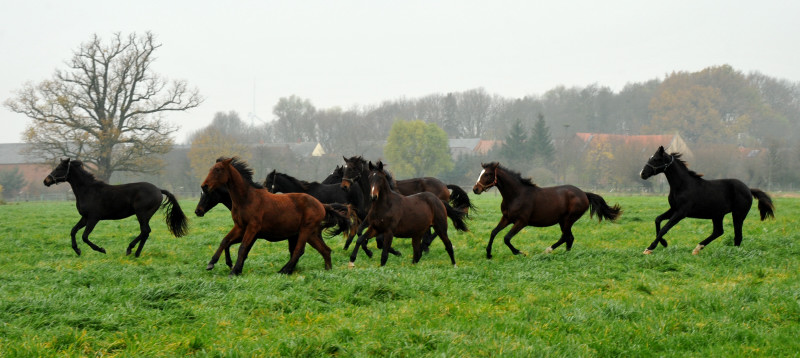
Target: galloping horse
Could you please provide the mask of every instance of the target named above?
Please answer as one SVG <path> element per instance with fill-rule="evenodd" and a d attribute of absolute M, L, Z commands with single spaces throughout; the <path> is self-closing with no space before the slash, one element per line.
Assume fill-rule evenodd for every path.
<path fill-rule="evenodd" d="M 284 194 L 273 194 L 266 190 L 256 188 L 248 184 L 231 164 L 233 158 L 216 163 L 211 169 L 200 187 L 206 192 L 211 192 L 220 187 L 226 187 L 230 194 L 232 205 L 231 213 L 235 226 L 222 240 L 219 247 L 208 264 L 207 269 L 212 269 L 224 249 L 237 240 L 241 240 L 237 260 L 231 271 L 231 275 L 241 274 L 244 262 L 257 236 L 288 238 L 297 235 L 297 243 L 290 259 L 278 272 L 286 274 L 292 273 L 307 242 L 319 252 L 325 261 L 325 269 L 331 269 L 330 249 L 322 239 L 321 233 L 323 229 L 338 226 L 340 232 L 347 231 L 350 225 L 349 216 L 340 212 L 349 210 L 348 206 L 331 204 L 324 205 L 309 195 L 300 193 Z"/>
<path fill-rule="evenodd" d="M 199 217 L 203 217 L 205 213 L 211 210 L 218 204 L 222 204 L 230 210 L 232 209 L 232 202 L 230 194 L 226 187 L 222 186 L 212 191 L 201 191 L 201 195 L 195 210 L 195 214 Z M 245 181 L 251 186 L 258 189 L 263 189 L 262 185 L 252 181 L 253 170 L 244 162 L 235 157 L 231 164 L 240 174 Z M 297 235 L 286 238 L 281 237 L 259 236 L 255 238 L 274 242 L 287 240 L 288 244 L 289 256 L 291 257 L 297 242 Z M 229 243 L 228 247 L 224 249 L 226 265 L 231 269 L 233 265 L 230 253 L 230 246 L 241 242 L 241 239 Z M 229 158 L 221 157 L 215 161 L 219 162 Z"/>
<path fill-rule="evenodd" d="M 62 159 L 58 166 L 44 179 L 43 184 L 48 187 L 65 181 L 69 183 L 76 198 L 76 206 L 81 218 L 71 231 L 72 248 L 79 256 L 82 251 L 78 248 L 75 235 L 78 231 L 85 226 L 82 236 L 83 241 L 96 251 L 106 253 L 105 249 L 96 245 L 87 238 L 100 220 L 117 220 L 136 215 L 140 228 L 140 234 L 130 242 L 126 251 L 126 255 L 130 254 L 134 246 L 138 243 L 138 247 L 135 253 L 135 257 L 139 257 L 151 231 L 149 224 L 150 219 L 160 207 L 166 210 L 166 221 L 169 231 L 176 237 L 180 237 L 186 234 L 188 230 L 186 217 L 183 213 L 176 198 L 170 192 L 160 189 L 151 183 L 143 182 L 115 185 L 110 185 L 97 179 L 90 173 L 85 170 L 80 160 Z M 162 194 L 166 197 L 167 201 L 162 203 Z"/>
<path fill-rule="evenodd" d="M 372 203 L 368 216 L 369 227 L 367 231 L 357 239 L 356 246 L 351 254 L 349 266 L 353 268 L 358 252 L 358 247 L 370 238 L 379 234 L 383 234 L 385 240 L 381 257 L 381 267 L 386 264 L 393 237 L 411 238 L 413 250 L 413 263 L 417 263 L 421 257 L 422 252 L 421 245 L 422 236 L 432 227 L 441 238 L 450 257 L 451 263 L 455 266 L 454 252 L 447 233 L 447 218 L 450 217 L 456 229 L 460 231 L 468 231 L 464 219 L 465 213 L 454 209 L 446 202 L 441 200 L 431 193 L 427 192 L 420 193 L 409 196 L 404 196 L 390 189 L 388 180 L 384 171 L 382 162 L 378 161 L 376 166 L 369 164 L 370 172 L 369 176 L 370 192 Z"/>
<path fill-rule="evenodd" d="M 358 190 L 354 190 L 346 191 L 341 189 L 339 184 L 324 184 L 299 180 L 287 174 L 281 173 L 274 170 L 267 175 L 263 185 L 272 193 L 305 193 L 310 195 L 317 199 L 324 204 L 330 204 L 335 203 L 344 204 L 348 204 L 356 209 L 353 214 L 354 220 L 354 224 L 349 232 L 347 232 L 347 241 L 350 241 L 355 236 L 358 225 L 367 215 L 368 206 L 363 199 L 362 191 Z M 361 247 L 370 258 L 372 255 L 366 244 Z"/>
<path fill-rule="evenodd" d="M 544 251 L 548 254 L 565 242 L 566 249 L 570 250 L 574 241 L 571 229 L 574 223 L 590 208 L 590 216 L 597 215 L 600 222 L 604 219 L 615 220 L 622 213 L 618 204 L 610 208 L 600 195 L 583 191 L 572 185 L 566 185 L 551 187 L 540 187 L 518 173 L 510 170 L 494 162 L 486 164 L 482 164 L 483 169 L 473 189 L 474 194 L 480 194 L 492 187 L 497 187 L 503 198 L 501 205 L 502 216 L 499 223 L 492 231 L 486 250 L 488 259 L 492 258 L 492 244 L 496 235 L 507 226 L 514 224 L 503 240 L 514 255 L 522 253 L 511 244 L 511 238 L 526 226 L 545 227 L 559 224 L 562 234 L 559 240 Z"/>
<path fill-rule="evenodd" d="M 470 209 L 476 208 L 471 202 L 466 192 L 457 185 L 449 184 L 445 185 L 441 180 L 432 177 L 414 178 L 402 180 L 394 180 L 389 174 L 387 178 L 390 188 L 405 196 L 423 192 L 431 192 L 441 200 L 448 202 L 456 209 L 464 212 L 468 215 Z M 366 197 L 368 197 L 366 181 L 369 174 L 369 169 L 366 160 L 359 156 L 354 156 L 350 158 L 343 158 L 346 164 L 343 169 L 341 184 L 343 188 L 348 189 L 355 184 L 359 184 Z M 435 238 L 437 234 L 428 232 L 423 239 L 422 245 L 423 251 L 427 251 L 430 244 Z M 346 242 L 345 249 L 349 246 L 349 242 Z M 375 239 L 380 244 L 381 240 Z M 452 195 L 451 193 L 448 189 L 452 190 Z M 363 222 L 362 226 L 367 224 Z"/>
<path fill-rule="evenodd" d="M 696 246 L 692 253 L 696 255 L 708 244 L 723 234 L 722 222 L 726 213 L 732 213 L 734 232 L 734 246 L 740 246 L 742 239 L 742 225 L 752 205 L 753 197 L 757 198 L 761 221 L 774 216 L 774 206 L 769 195 L 758 189 L 753 189 L 736 179 L 704 180 L 701 175 L 689 170 L 680 153 L 667 154 L 662 145 L 649 159 L 640 173 L 642 180 L 664 172 L 670 187 L 668 198 L 670 209 L 655 218 L 656 238 L 643 253 L 650 255 L 660 242 L 666 248 L 668 242 L 662 237 L 683 218 L 711 219 L 713 224 L 712 234 Z M 662 229 L 660 224 L 665 219 L 669 219 Z"/>

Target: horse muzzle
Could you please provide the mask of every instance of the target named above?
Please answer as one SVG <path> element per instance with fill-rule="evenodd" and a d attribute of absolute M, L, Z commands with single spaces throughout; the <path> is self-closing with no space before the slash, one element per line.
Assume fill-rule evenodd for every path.
<path fill-rule="evenodd" d="M 484 189 L 483 187 L 476 184 L 473 188 L 472 190 L 474 194 L 479 195 L 484 191 Z"/>
<path fill-rule="evenodd" d="M 52 177 L 48 176 L 43 180 L 43 184 L 47 187 L 51 186 L 51 185 L 55 184 L 55 180 Z"/>
<path fill-rule="evenodd" d="M 205 213 L 205 210 L 203 208 L 197 207 L 195 210 L 195 212 L 196 216 L 201 217 L 203 217 Z"/>
<path fill-rule="evenodd" d="M 652 170 L 652 169 L 651 169 L 647 167 L 643 168 L 639 174 L 640 178 L 644 180 L 646 180 L 647 179 L 653 175 Z"/>

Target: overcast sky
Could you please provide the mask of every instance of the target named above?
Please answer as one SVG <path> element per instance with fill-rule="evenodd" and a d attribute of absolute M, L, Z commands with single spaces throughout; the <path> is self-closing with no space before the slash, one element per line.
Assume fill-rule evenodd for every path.
<path fill-rule="evenodd" d="M 96 34 L 107 40 L 115 32 L 153 32 L 162 46 L 156 53 L 155 72 L 171 79 L 185 79 L 206 98 L 201 106 L 186 113 L 170 114 L 168 119 L 181 128 L 175 140 L 183 143 L 188 133 L 209 124 L 216 112 L 236 110 L 245 121 L 252 111 L 263 120 L 272 120 L 272 108 L 280 98 L 295 95 L 309 99 L 318 108 L 364 106 L 402 97 L 410 98 L 482 87 L 489 93 L 510 97 L 541 94 L 559 85 L 581 87 L 596 83 L 619 91 L 625 84 L 660 78 L 674 71 L 697 71 L 710 66 L 728 64 L 745 73 L 753 71 L 792 81 L 800 81 L 800 19 L 800 1 L 558 1 L 196 1 L 0 1 L 0 103 L 10 97 L 28 81 L 36 83 L 51 77 L 56 68 L 63 68 L 73 51 Z M 19 142 L 28 118 L 11 112 L 4 106 L 0 108 L 0 143 Z"/>

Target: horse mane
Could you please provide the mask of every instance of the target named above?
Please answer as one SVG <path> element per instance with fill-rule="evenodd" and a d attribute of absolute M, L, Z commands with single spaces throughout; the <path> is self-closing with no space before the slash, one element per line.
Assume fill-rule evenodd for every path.
<path fill-rule="evenodd" d="M 689 169 L 688 170 L 688 166 L 687 162 L 681 159 L 682 155 L 682 153 L 676 152 L 670 153 L 670 155 L 687 169 L 689 175 L 696 178 L 702 178 L 703 174 L 696 173 L 696 172 Z"/>
<path fill-rule="evenodd" d="M 79 160 L 70 160 L 70 166 L 76 175 L 77 173 L 80 180 L 88 184 L 95 183 L 105 183 L 104 181 L 97 179 L 95 175 L 85 169 L 84 170 L 83 162 Z"/>
<path fill-rule="evenodd" d="M 253 181 L 254 170 L 250 168 L 247 162 L 238 157 L 234 156 L 231 164 L 240 174 L 246 182 L 248 182 L 251 186 L 259 189 L 263 189 L 262 185 Z M 220 162 L 231 158 L 223 157 L 219 157 L 215 162 Z"/>
<path fill-rule="evenodd" d="M 539 186 L 534 183 L 533 183 L 531 178 L 523 178 L 521 174 L 517 171 L 515 171 L 501 165 L 497 162 L 492 162 L 494 163 L 489 163 L 489 165 L 496 165 L 501 169 L 509 174 L 523 185 L 533 187 L 537 187 Z"/>
<path fill-rule="evenodd" d="M 275 176 L 277 177 L 278 175 L 282 176 L 286 179 L 298 186 L 306 193 L 309 189 L 310 183 L 306 181 L 298 179 L 289 175 L 285 173 L 275 172 Z"/>

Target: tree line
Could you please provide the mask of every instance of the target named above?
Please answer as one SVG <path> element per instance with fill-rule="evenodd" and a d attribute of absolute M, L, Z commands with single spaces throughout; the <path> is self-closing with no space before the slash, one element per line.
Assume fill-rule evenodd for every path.
<path fill-rule="evenodd" d="M 239 154 L 252 160 L 283 164 L 298 171 L 292 174 L 318 180 L 340 160 L 340 155 L 357 155 L 388 138 L 397 121 L 418 121 L 438 128 L 445 134 L 426 138 L 479 138 L 504 142 L 489 154 L 459 156 L 435 174 L 464 184 L 481 160 L 501 160 L 544 183 L 569 182 L 607 187 L 639 185 L 634 178 L 619 176 L 624 166 L 638 166 L 651 153 L 628 153 L 634 148 L 622 148 L 609 143 L 597 143 L 589 149 L 574 141 L 576 132 L 635 134 L 679 133 L 698 154 L 697 165 L 708 164 L 708 176 L 744 175 L 757 182 L 781 186 L 796 184 L 800 151 L 796 138 L 800 132 L 800 83 L 779 79 L 755 72 L 746 74 L 727 65 L 714 66 L 695 72 L 672 72 L 663 78 L 628 84 L 618 92 L 596 83 L 585 87 L 556 87 L 540 95 L 511 98 L 485 92 L 483 88 L 387 100 L 381 103 L 348 108 L 316 108 L 311 100 L 292 95 L 280 99 L 273 108 L 273 121 L 255 126 L 243 122 L 236 111 L 218 112 L 208 126 L 192 134 L 186 142 L 192 155 L 170 157 L 176 128 L 163 119 L 165 113 L 193 108 L 203 103 L 201 95 L 184 81 L 168 82 L 150 70 L 158 44 L 152 34 L 122 36 L 117 33 L 108 43 L 96 36 L 75 51 L 65 70 L 57 70 L 51 79 L 24 87 L 4 105 L 32 120 L 24 135 L 32 149 L 30 154 L 44 160 L 67 156 L 81 159 L 95 168 L 99 178 L 110 181 L 116 172 L 122 181 L 134 173 L 157 178 L 168 176 L 187 185 L 218 154 Z M 319 142 L 332 158 L 295 158 L 269 143 Z M 742 148 L 754 148 L 764 160 L 751 161 L 738 167 L 720 167 L 742 153 Z M 425 176 L 431 171 L 409 168 L 402 171 Z"/>

